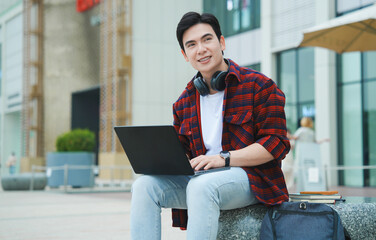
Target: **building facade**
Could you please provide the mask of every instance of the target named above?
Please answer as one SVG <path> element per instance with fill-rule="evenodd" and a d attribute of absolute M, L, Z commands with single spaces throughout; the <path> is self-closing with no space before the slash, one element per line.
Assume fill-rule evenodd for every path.
<path fill-rule="evenodd" d="M 376 63 L 376 52 L 334 54 L 333 51 L 321 48 L 297 48 L 302 38 L 302 30 L 323 23 L 333 18 L 359 11 L 375 3 L 371 0 L 335 0 L 330 1 L 322 0 L 315 1 L 307 0 L 303 1 L 251 0 L 243 1 L 225 0 L 220 3 L 208 0 L 204 0 L 204 10 L 218 15 L 225 27 L 224 33 L 227 37 L 228 50 L 225 55 L 245 65 L 260 63 L 262 72 L 274 79 L 286 95 L 286 111 L 287 125 L 290 131 L 294 132 L 298 127 L 299 120 L 303 117 L 312 117 L 315 122 L 316 139 L 322 139 L 329 138 L 331 142 L 320 145 L 322 163 L 328 167 L 337 165 L 352 166 L 362 166 L 375 165 L 376 138 L 375 123 L 375 110 L 374 97 L 370 93 L 375 90 L 375 71 L 373 67 Z M 368 186 L 375 187 L 376 170 L 355 169 L 342 171 L 331 170 L 327 172 L 329 186 L 338 184 L 357 187 Z M 252 12 L 258 19 L 254 19 L 249 17 Z"/>
<path fill-rule="evenodd" d="M 316 139 L 331 139 L 320 145 L 321 161 L 328 168 L 340 165 L 349 167 L 375 165 L 376 161 L 375 153 L 376 149 L 375 112 L 374 98 L 371 92 L 375 90 L 375 72 L 376 56 L 375 52 L 337 54 L 329 49 L 311 47 L 297 48 L 303 36 L 303 30 L 316 25 L 324 23 L 334 18 L 370 7 L 376 1 L 372 0 L 306 0 L 302 1 L 294 0 L 281 1 L 275 0 L 219 0 L 203 0 L 196 5 L 182 9 L 203 12 L 210 12 L 218 16 L 226 42 L 225 57 L 231 58 L 240 64 L 260 71 L 273 79 L 284 92 L 286 96 L 286 115 L 288 129 L 293 133 L 299 126 L 300 119 L 305 116 L 314 118 Z M 136 1 L 134 12 L 145 11 L 147 18 L 135 13 L 134 22 L 135 28 L 133 56 L 134 64 L 134 113 L 133 124 L 172 124 L 171 105 L 195 73 L 180 55 L 175 35 L 176 25 L 184 11 L 177 12 L 177 4 L 166 1 L 153 2 L 147 1 Z M 328 186 L 343 185 L 357 187 L 369 186 L 375 187 L 376 170 L 363 169 L 343 170 L 329 169 L 326 173 Z M 163 6 L 172 11 L 153 11 Z M 140 71 L 147 65 L 150 71 Z M 168 23 L 164 24 L 164 19 L 168 19 Z"/>
<path fill-rule="evenodd" d="M 322 163 L 326 166 L 361 166 L 376 165 L 376 102 L 372 93 L 376 88 L 376 55 L 374 51 L 339 54 L 327 49 L 310 47 L 298 48 L 304 30 L 334 18 L 370 7 L 375 0 L 226 0 L 196 0 L 184 1 L 162 0 L 138 0 L 131 3 L 132 20 L 131 53 L 131 125 L 149 125 L 172 124 L 172 105 L 195 74 L 195 70 L 185 60 L 181 53 L 176 37 L 176 26 L 183 14 L 189 11 L 210 12 L 218 16 L 226 42 L 225 56 L 240 64 L 260 71 L 274 80 L 286 95 L 286 115 L 288 128 L 292 133 L 298 128 L 300 119 L 305 116 L 314 118 L 316 139 L 330 138 L 330 141 L 320 145 Z M 80 110 L 73 110 L 77 105 L 74 101 L 95 92 L 97 98 L 102 87 L 100 72 L 103 47 L 99 39 L 99 27 L 103 17 L 98 8 L 108 2 L 104 0 L 87 12 L 79 13 L 75 11 L 77 0 L 45 0 L 44 59 L 44 80 L 45 88 L 44 139 L 45 153 L 53 150 L 56 137 L 74 126 L 73 115 L 79 116 Z M 23 2 L 14 0 L 0 5 L 1 82 L 0 113 L 0 156 L 3 167 L 8 155 L 14 150 L 17 157 L 23 157 L 22 132 L 22 36 L 23 32 L 22 9 Z M 376 170 L 355 169 L 342 171 L 332 170 L 327 171 L 328 185 L 365 186 L 376 187 Z M 100 101 L 93 101 L 93 105 L 100 107 Z M 99 25 L 90 23 L 96 17 Z"/>
<path fill-rule="evenodd" d="M 18 159 L 21 156 L 22 140 L 22 125 L 21 121 L 22 101 L 23 57 L 23 28 L 22 1 L 18 0 L 0 2 L 0 152 L 1 174 L 7 173 L 6 162 L 13 151 Z M 17 162 L 16 171 L 19 169 L 19 162 Z"/>

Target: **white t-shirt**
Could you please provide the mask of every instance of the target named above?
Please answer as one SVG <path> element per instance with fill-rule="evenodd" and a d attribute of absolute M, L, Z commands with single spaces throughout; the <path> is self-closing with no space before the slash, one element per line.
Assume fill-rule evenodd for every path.
<path fill-rule="evenodd" d="M 222 149 L 222 139 L 223 119 L 222 112 L 223 106 L 224 90 L 211 95 L 200 96 L 200 104 L 201 122 L 202 132 L 204 144 L 207 150 L 206 155 L 212 155 L 219 154 Z"/>

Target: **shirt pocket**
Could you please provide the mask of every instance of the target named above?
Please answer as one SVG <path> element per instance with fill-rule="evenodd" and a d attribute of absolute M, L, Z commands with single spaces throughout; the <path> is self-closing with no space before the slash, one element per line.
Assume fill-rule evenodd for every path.
<path fill-rule="evenodd" d="M 252 120 L 253 114 L 252 116 L 252 111 L 242 111 L 238 112 L 229 114 L 225 114 L 224 121 L 230 124 L 237 125 L 242 125 L 247 123 L 251 123 L 252 125 Z"/>
<path fill-rule="evenodd" d="M 233 149 L 240 149 L 245 147 L 253 143 L 254 143 L 253 124 L 254 126 L 253 119 L 253 115 L 252 111 L 242 111 L 234 113 L 225 114 L 224 119 L 225 124 L 228 131 L 229 137 L 228 141 L 229 141 Z"/>

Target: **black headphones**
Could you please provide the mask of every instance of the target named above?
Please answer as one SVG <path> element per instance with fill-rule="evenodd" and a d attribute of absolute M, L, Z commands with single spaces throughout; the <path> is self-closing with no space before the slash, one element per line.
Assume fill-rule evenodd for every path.
<path fill-rule="evenodd" d="M 218 71 L 214 73 L 210 82 L 210 86 L 216 91 L 222 91 L 226 88 L 225 79 L 228 73 L 228 71 Z M 209 94 L 210 90 L 208 86 L 203 78 L 200 72 L 198 72 L 195 77 L 196 78 L 192 81 L 195 87 L 201 96 L 205 96 Z M 227 60 L 225 58 L 225 62 L 228 64 Z"/>

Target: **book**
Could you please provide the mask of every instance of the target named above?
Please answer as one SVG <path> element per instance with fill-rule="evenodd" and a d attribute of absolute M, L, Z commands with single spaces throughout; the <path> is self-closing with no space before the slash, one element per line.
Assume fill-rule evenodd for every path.
<path fill-rule="evenodd" d="M 299 193 L 302 194 L 314 194 L 327 195 L 331 195 L 338 194 L 338 191 L 303 191 Z"/>
<path fill-rule="evenodd" d="M 342 196 L 338 194 L 327 195 L 317 194 L 308 194 L 296 193 L 292 193 L 288 196 L 292 199 L 299 199 L 310 200 L 317 199 L 334 200 L 338 200 L 342 198 Z"/>
<path fill-rule="evenodd" d="M 338 191 L 305 191 L 303 192 L 297 193 L 293 193 L 289 194 L 290 200 L 290 201 L 295 202 L 303 202 L 303 201 L 315 203 L 335 204 L 337 200 L 338 201 L 345 201 L 339 193 L 338 195 Z"/>
<path fill-rule="evenodd" d="M 290 201 L 293 202 L 303 202 L 318 203 L 331 204 L 335 204 L 337 200 L 333 199 L 296 199 L 290 198 Z"/>

